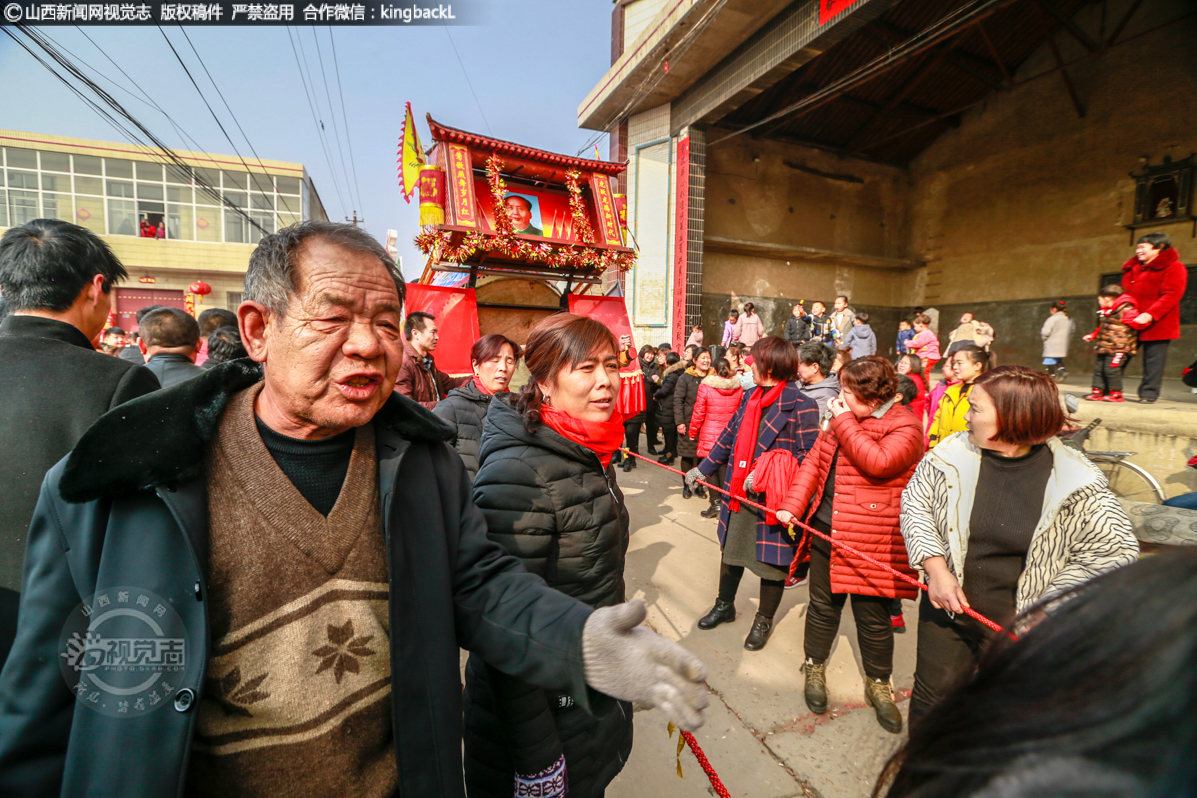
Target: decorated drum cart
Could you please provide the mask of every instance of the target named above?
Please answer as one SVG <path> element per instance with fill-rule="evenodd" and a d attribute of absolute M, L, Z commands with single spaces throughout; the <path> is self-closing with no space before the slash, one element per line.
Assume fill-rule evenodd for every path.
<path fill-rule="evenodd" d="M 409 285 L 407 307 L 437 315 L 441 342 L 436 353 L 439 367 L 451 374 L 470 374 L 469 348 L 482 335 L 498 332 L 523 345 L 531 328 L 545 316 L 564 310 L 602 320 L 619 338 L 627 335 L 634 353 L 635 344 L 618 277 L 635 263 L 635 250 L 625 244 L 623 197 L 612 193 L 611 180 L 625 170 L 625 164 L 566 156 L 452 128 L 427 118 L 433 144 L 427 153 L 420 147 L 409 105 L 400 146 L 400 183 L 408 197 L 418 180 L 422 229 L 415 242 L 427 259 L 420 281 Z M 620 410 L 628 417 L 644 409 L 643 375 L 634 354 L 621 369 Z"/>

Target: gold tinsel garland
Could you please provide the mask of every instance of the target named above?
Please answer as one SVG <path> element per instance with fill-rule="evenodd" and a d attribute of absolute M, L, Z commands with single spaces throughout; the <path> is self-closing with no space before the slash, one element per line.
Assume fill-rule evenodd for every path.
<path fill-rule="evenodd" d="M 584 245 L 557 245 L 546 243 L 537 244 L 518 238 L 507 213 L 503 199 L 507 188 L 501 176 L 502 161 L 496 154 L 487 159 L 487 176 L 493 200 L 496 235 L 490 236 L 476 232 L 466 234 L 460 245 L 453 247 L 449 231 L 425 230 L 415 237 L 415 245 L 426 255 L 432 254 L 437 261 L 463 263 L 480 251 L 495 252 L 511 259 L 541 264 L 554 268 L 593 268 L 603 271 L 613 266 L 623 273 L 634 265 L 637 256 L 632 252 L 615 252 L 595 248 L 593 231 L 587 218 L 579 182 L 580 172 L 574 168 L 566 172 L 574 229 Z"/>

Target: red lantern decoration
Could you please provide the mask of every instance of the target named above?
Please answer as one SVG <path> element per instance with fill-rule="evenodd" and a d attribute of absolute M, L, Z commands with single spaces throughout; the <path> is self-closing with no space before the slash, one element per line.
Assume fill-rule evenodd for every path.
<path fill-rule="evenodd" d="M 202 281 L 195 281 L 188 288 L 189 293 L 198 297 L 198 301 L 202 302 L 202 297 L 212 292 L 211 286 Z"/>

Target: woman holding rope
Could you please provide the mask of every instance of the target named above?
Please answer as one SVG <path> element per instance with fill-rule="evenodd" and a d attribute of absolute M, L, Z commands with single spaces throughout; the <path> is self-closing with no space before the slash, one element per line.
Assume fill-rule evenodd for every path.
<path fill-rule="evenodd" d="M 610 460 L 624 439 L 624 426 L 615 411 L 620 382 L 616 339 L 604 324 L 593 319 L 562 313 L 541 320 L 528 335 L 524 358 L 531 375 L 515 401 L 508 395 L 491 402 L 482 441 L 479 469 L 474 481 L 474 501 L 486 517 L 489 536 L 553 587 L 597 609 L 625 601 L 624 564 L 629 541 L 629 516 Z M 539 689 L 501 672 L 471 655 L 465 674 L 465 779 L 470 796 L 504 798 L 513 794 L 559 798 L 567 782 L 570 798 L 598 798 L 627 761 L 632 745 L 632 705 L 602 696 L 593 716 L 566 696 Z"/>
<path fill-rule="evenodd" d="M 909 720 L 913 727 L 958 675 L 975 667 L 979 651 L 993 633 L 962 613 L 965 606 L 1003 625 L 1039 601 L 1069 590 L 1097 575 L 1135 561 L 1139 550 L 1129 519 L 1099 471 L 1081 453 L 1063 445 L 1056 436 L 1066 420 L 1055 384 L 1049 375 L 1020 366 L 1004 366 L 985 373 L 973 383 L 966 420 L 968 431 L 947 437 L 922 460 L 902 495 L 901 526 L 911 565 L 924 572 L 928 589 L 922 596 L 919 616 L 916 671 Z"/>
<path fill-rule="evenodd" d="M 789 525 L 799 516 L 817 531 L 869 553 L 879 561 L 912 577 L 899 524 L 900 496 L 923 453 L 922 423 L 897 402 L 898 376 L 891 363 L 876 354 L 851 361 L 840 370 L 841 394 L 827 405 L 832 418 L 807 457 L 777 513 L 778 520 Z M 879 725 L 895 734 L 902 730 L 902 717 L 894 702 L 891 685 L 893 646 L 890 605 L 894 598 L 914 599 L 917 588 L 881 568 L 832 547 L 830 541 L 805 533 L 799 551 L 810 550 L 810 594 L 805 633 L 805 700 L 813 713 L 827 712 L 826 663 L 839 628 L 842 610 L 849 594 L 866 676 L 865 701 L 874 708 Z"/>
<path fill-rule="evenodd" d="M 685 475 L 689 485 L 712 476 L 723 466 L 727 466 L 726 489 L 734 496 L 759 501 L 752 479 L 759 459 L 768 452 L 774 452 L 797 465 L 814 444 L 818 434 L 818 408 L 814 400 L 802 392 L 796 379 L 798 360 L 794 347 L 780 337 L 768 336 L 754 344 L 752 368 L 756 386 L 750 390 L 706 457 Z M 774 616 L 784 593 L 784 582 L 797 545 L 781 524 L 773 522 L 758 510 L 744 506 L 735 498 L 724 498 L 720 512 L 718 535 L 722 550 L 718 596 L 711 611 L 697 622 L 698 629 L 708 630 L 736 618 L 735 595 L 746 568 L 761 578 L 760 606 L 743 647 L 751 651 L 762 650 L 771 634 Z"/>

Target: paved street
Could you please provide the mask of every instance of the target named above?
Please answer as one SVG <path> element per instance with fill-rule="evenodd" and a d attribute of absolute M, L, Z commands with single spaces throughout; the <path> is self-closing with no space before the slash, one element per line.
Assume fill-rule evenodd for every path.
<path fill-rule="evenodd" d="M 732 795 L 772 798 L 787 796 L 822 796 L 826 798 L 864 798 L 900 738 L 881 729 L 863 701 L 863 679 L 855 633 L 848 608 L 827 670 L 832 707 L 825 717 L 812 716 L 803 703 L 801 664 L 807 588 L 788 590 L 779 612 L 774 634 L 764 651 L 748 652 L 741 646 L 756 610 L 759 579 L 746 573 L 737 601 L 738 620 L 704 633 L 694 623 L 712 604 L 717 591 L 719 553 L 714 521 L 698 516 L 707 503 L 701 499 L 681 500 L 680 478 L 642 461 L 634 471 L 618 474 L 631 514 L 633 535 L 627 563 L 628 598 L 644 598 L 649 608 L 648 623 L 663 635 L 678 640 L 707 663 L 712 697 L 706 725 L 695 735 Z M 665 718 L 653 710 L 637 713 L 636 742 L 630 762 L 606 793 L 611 798 L 678 798 L 713 795 L 692 753 L 682 754 L 683 779 L 675 773 L 676 738 L 668 739 Z M 906 711 L 914 666 L 916 609 L 913 602 L 904 602 L 909 632 L 896 638 L 894 678 L 902 711 Z"/>

